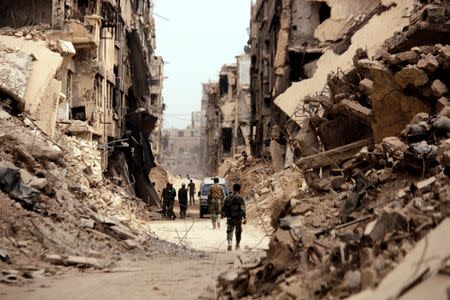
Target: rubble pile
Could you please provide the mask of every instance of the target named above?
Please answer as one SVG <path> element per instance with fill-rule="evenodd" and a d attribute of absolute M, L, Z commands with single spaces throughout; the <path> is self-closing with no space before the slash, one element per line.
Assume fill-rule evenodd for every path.
<path fill-rule="evenodd" d="M 112 268 L 123 259 L 141 259 L 146 256 L 151 257 L 164 251 L 169 252 L 179 251 L 175 246 L 164 244 L 152 236 L 147 220 L 160 219 L 160 214 L 152 211 L 144 202 L 126 193 L 126 187 L 117 185 L 103 177 L 100 164 L 100 153 L 97 142 L 64 135 L 59 136 L 57 143 L 35 126 L 34 122 L 25 115 L 20 115 L 18 119 L 0 108 L 0 282 L 9 283 L 20 283 L 36 277 L 55 274 L 64 271 L 59 265 L 86 268 Z"/>
<path fill-rule="evenodd" d="M 443 276 L 448 282 L 448 259 L 450 252 L 448 245 L 450 186 L 450 112 L 448 88 L 450 84 L 448 73 L 450 66 L 450 46 L 439 44 L 420 44 L 406 51 L 380 51 L 376 58 L 369 59 L 366 51 L 359 49 L 353 59 L 354 67 L 346 72 L 341 71 L 328 75 L 327 86 L 322 94 L 308 97 L 298 109 L 303 111 L 300 130 L 290 139 L 290 144 L 295 146 L 302 156 L 295 162 L 307 184 L 300 184 L 300 174 L 286 174 L 287 170 L 276 173 L 271 178 L 284 178 L 299 180 L 292 191 L 281 185 L 277 188 L 267 187 L 274 192 L 271 224 L 274 230 L 266 257 L 259 264 L 243 266 L 239 272 L 225 273 L 218 279 L 222 298 L 257 297 L 276 297 L 282 299 L 328 299 L 345 298 L 364 290 L 356 299 L 399 299 L 413 289 L 424 290 L 422 284 L 438 285 L 436 277 Z M 400 35 L 388 43 L 404 42 L 404 36 Z M 261 189 L 268 182 L 260 182 Z M 429 261 L 423 257 L 435 257 Z M 256 193 L 255 198 L 262 196 Z"/>

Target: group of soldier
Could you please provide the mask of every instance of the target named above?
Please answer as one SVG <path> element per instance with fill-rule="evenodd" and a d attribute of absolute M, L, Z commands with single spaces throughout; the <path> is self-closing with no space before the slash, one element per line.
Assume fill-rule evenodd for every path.
<path fill-rule="evenodd" d="M 236 182 L 233 186 L 233 193 L 225 198 L 224 193 L 222 188 L 219 184 L 219 179 L 215 177 L 213 184 L 210 189 L 209 196 L 208 196 L 213 229 L 220 228 L 220 221 L 224 216 L 227 220 L 227 232 L 228 251 L 232 251 L 232 246 L 233 232 L 235 232 L 236 242 L 235 246 L 236 250 L 240 249 L 240 244 L 242 233 L 242 224 L 246 224 L 246 216 L 245 201 L 241 195 L 240 196 L 241 185 Z"/>
<path fill-rule="evenodd" d="M 242 224 L 246 224 L 246 218 L 245 201 L 240 194 L 241 186 L 237 182 L 233 186 L 233 193 L 225 198 L 223 188 L 219 184 L 219 179 L 215 177 L 214 183 L 210 188 L 208 199 L 213 229 L 220 228 L 220 220 L 225 217 L 227 220 L 227 232 L 228 250 L 231 251 L 232 247 L 233 232 L 235 233 L 236 241 L 235 249 L 240 249 L 240 244 L 242 233 Z M 185 219 L 188 206 L 188 194 L 189 192 L 190 205 L 195 205 L 195 198 L 196 186 L 191 179 L 188 187 L 183 183 L 181 188 L 178 190 L 178 198 L 180 209 L 180 218 Z M 176 217 L 174 210 L 175 199 L 177 195 L 177 192 L 170 182 L 162 191 L 163 201 L 163 213 L 165 217 L 174 220 Z"/>
<path fill-rule="evenodd" d="M 188 189 L 184 183 L 183 183 L 181 188 L 178 191 L 178 197 L 180 209 L 180 218 L 185 219 L 188 206 L 188 193 L 189 195 L 190 205 L 195 205 L 195 194 L 196 190 L 195 183 L 191 179 L 188 186 Z M 177 193 L 172 183 L 167 183 L 166 187 L 162 191 L 163 212 L 163 216 L 169 219 L 174 220 L 176 219 L 176 215 L 174 211 L 175 200 Z"/>

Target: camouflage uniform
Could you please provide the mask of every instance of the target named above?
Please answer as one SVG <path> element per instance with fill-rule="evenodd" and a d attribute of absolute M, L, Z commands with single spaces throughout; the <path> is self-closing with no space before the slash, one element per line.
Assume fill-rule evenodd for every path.
<path fill-rule="evenodd" d="M 241 239 L 242 231 L 242 221 L 246 218 L 245 201 L 237 192 L 225 199 L 222 209 L 222 213 L 227 219 L 227 238 L 228 244 L 230 249 L 233 236 L 233 231 L 235 231 L 236 239 L 236 247 L 238 250 Z"/>
<path fill-rule="evenodd" d="M 218 184 L 216 183 L 211 186 L 209 194 L 209 199 L 210 203 L 209 208 L 210 206 L 211 219 L 213 224 L 213 228 L 216 228 L 216 224 L 220 229 L 220 222 L 221 208 L 224 197 L 224 193 L 222 187 Z"/>

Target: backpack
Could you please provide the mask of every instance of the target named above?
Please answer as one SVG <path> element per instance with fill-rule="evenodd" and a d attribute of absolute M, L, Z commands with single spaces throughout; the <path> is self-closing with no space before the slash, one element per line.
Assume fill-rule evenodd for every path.
<path fill-rule="evenodd" d="M 237 195 L 233 195 L 228 198 L 226 202 L 225 200 L 224 211 L 225 217 L 230 218 L 242 217 L 241 206 L 241 204 L 239 200 L 241 198 Z"/>

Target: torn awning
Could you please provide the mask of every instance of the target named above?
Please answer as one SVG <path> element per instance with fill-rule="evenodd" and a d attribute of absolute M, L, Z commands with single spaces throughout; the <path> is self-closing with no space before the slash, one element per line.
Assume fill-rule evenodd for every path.
<path fill-rule="evenodd" d="M 149 82 L 149 72 L 147 64 L 145 59 L 142 45 L 140 40 L 140 36 L 137 30 L 132 31 L 127 33 L 127 41 L 130 51 L 130 57 L 134 95 L 138 98 L 141 98 L 150 95 Z"/>

